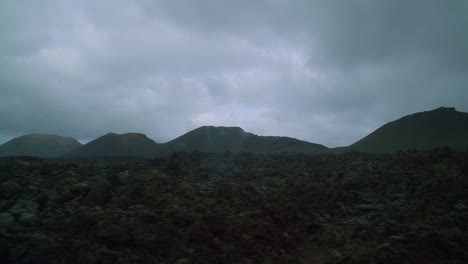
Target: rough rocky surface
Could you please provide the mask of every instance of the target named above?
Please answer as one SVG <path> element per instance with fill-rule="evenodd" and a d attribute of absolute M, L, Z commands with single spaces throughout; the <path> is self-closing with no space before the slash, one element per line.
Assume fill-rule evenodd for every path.
<path fill-rule="evenodd" d="M 0 159 L 0 259 L 5 263 L 279 263 L 468 263 L 468 152 L 452 152 L 446 148 L 432 151 L 389 154 L 298 155 L 286 154 L 277 155 L 180 153 L 164 158 L 149 160 L 68 161 L 64 160 L 13 158 Z"/>

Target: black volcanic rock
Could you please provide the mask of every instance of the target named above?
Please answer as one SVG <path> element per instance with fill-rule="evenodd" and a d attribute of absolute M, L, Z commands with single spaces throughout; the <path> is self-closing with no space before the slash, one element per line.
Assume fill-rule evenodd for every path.
<path fill-rule="evenodd" d="M 167 154 L 175 152 L 189 152 L 193 151 L 212 152 L 226 152 L 224 151 L 238 152 L 243 151 L 255 153 L 299 152 L 314 153 L 324 152 L 327 148 L 321 145 L 286 137 L 259 136 L 245 131 L 239 127 L 226 127 L 204 126 L 187 133 L 165 144 L 161 144 L 160 149 L 161 153 Z"/>
<path fill-rule="evenodd" d="M 107 160 L 91 161 L 12 158 L 0 159 L 0 172 L 7 176 L 0 181 L 3 186 L 13 190 L 0 198 L 0 254 L 2 263 L 312 263 L 468 263 L 467 235 L 468 203 L 467 182 L 468 152 L 457 152 L 445 149 L 426 151 L 407 151 L 390 154 L 349 153 L 342 155 L 275 154 L 271 155 L 244 153 L 180 153 L 151 160 Z M 213 168 L 224 164 L 237 168 L 238 172 L 233 174 L 213 173 Z M 176 162 L 180 170 L 175 171 L 167 165 Z"/>
<path fill-rule="evenodd" d="M 69 137 L 64 137 L 56 135 L 40 134 L 29 134 L 15 138 L 7 142 L 0 146 L 0 156 L 27 156 L 50 157 L 58 157 L 81 146 L 81 144 L 76 139 Z"/>
<path fill-rule="evenodd" d="M 421 112 L 406 116 L 392 122 L 386 124 L 359 141 L 350 146 L 348 149 L 366 152 L 392 152 L 400 150 L 417 149 L 421 150 L 442 147 L 449 147 L 455 149 L 462 150 L 468 148 L 468 113 L 459 112 L 450 107 L 442 107 L 431 111 Z"/>
<path fill-rule="evenodd" d="M 144 134 L 136 133 L 117 134 L 113 133 L 109 133 L 105 135 L 87 143 L 79 148 L 64 155 L 64 157 L 71 158 L 96 158 L 119 157 L 152 157 L 158 144 Z"/>

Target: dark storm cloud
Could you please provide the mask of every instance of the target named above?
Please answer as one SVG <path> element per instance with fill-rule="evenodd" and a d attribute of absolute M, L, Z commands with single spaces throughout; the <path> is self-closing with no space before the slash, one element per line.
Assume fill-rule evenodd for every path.
<path fill-rule="evenodd" d="M 467 112 L 468 50 L 468 2 L 461 0 L 380 1 L 370 0 L 342 1 L 217 1 L 213 0 L 197 1 L 66 1 L 50 0 L 39 3 L 32 1 L 1 1 L 0 6 L 0 82 L 0 140 L 31 132 L 57 133 L 85 140 L 91 139 L 109 131 L 120 132 L 141 131 L 160 142 L 168 140 L 200 125 L 225 125 L 240 126 L 253 133 L 291 136 L 332 146 L 351 144 L 386 122 L 412 112 L 432 109 L 446 104 Z"/>

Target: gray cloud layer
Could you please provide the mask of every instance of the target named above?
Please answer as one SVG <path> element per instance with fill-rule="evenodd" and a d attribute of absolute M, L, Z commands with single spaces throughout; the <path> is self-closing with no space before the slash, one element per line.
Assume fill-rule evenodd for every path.
<path fill-rule="evenodd" d="M 5 0 L 0 5 L 0 142 L 24 133 L 39 132 L 62 134 L 84 140 L 92 139 L 109 131 L 117 132 L 140 131 L 162 143 L 200 125 L 241 126 L 248 131 L 261 134 L 290 136 L 331 146 L 348 145 L 385 123 L 406 114 L 443 106 L 454 106 L 463 112 L 468 110 L 468 1 L 415 0 L 295 1 L 266 0 L 262 1 L 188 1 L 113 0 L 83 1 L 61 0 L 31 1 Z"/>

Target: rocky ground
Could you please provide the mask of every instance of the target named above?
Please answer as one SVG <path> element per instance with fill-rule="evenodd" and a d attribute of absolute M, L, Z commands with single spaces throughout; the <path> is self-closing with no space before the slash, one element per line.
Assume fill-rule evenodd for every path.
<path fill-rule="evenodd" d="M 312 156 L 289 154 L 276 155 L 180 153 L 168 157 L 151 160 L 117 160 L 83 161 L 24 158 L 0 158 L 0 260 L 4 263 L 228 263 L 468 263 L 468 152 L 453 152 L 444 148 L 433 151 L 375 155 L 356 153 Z"/>

